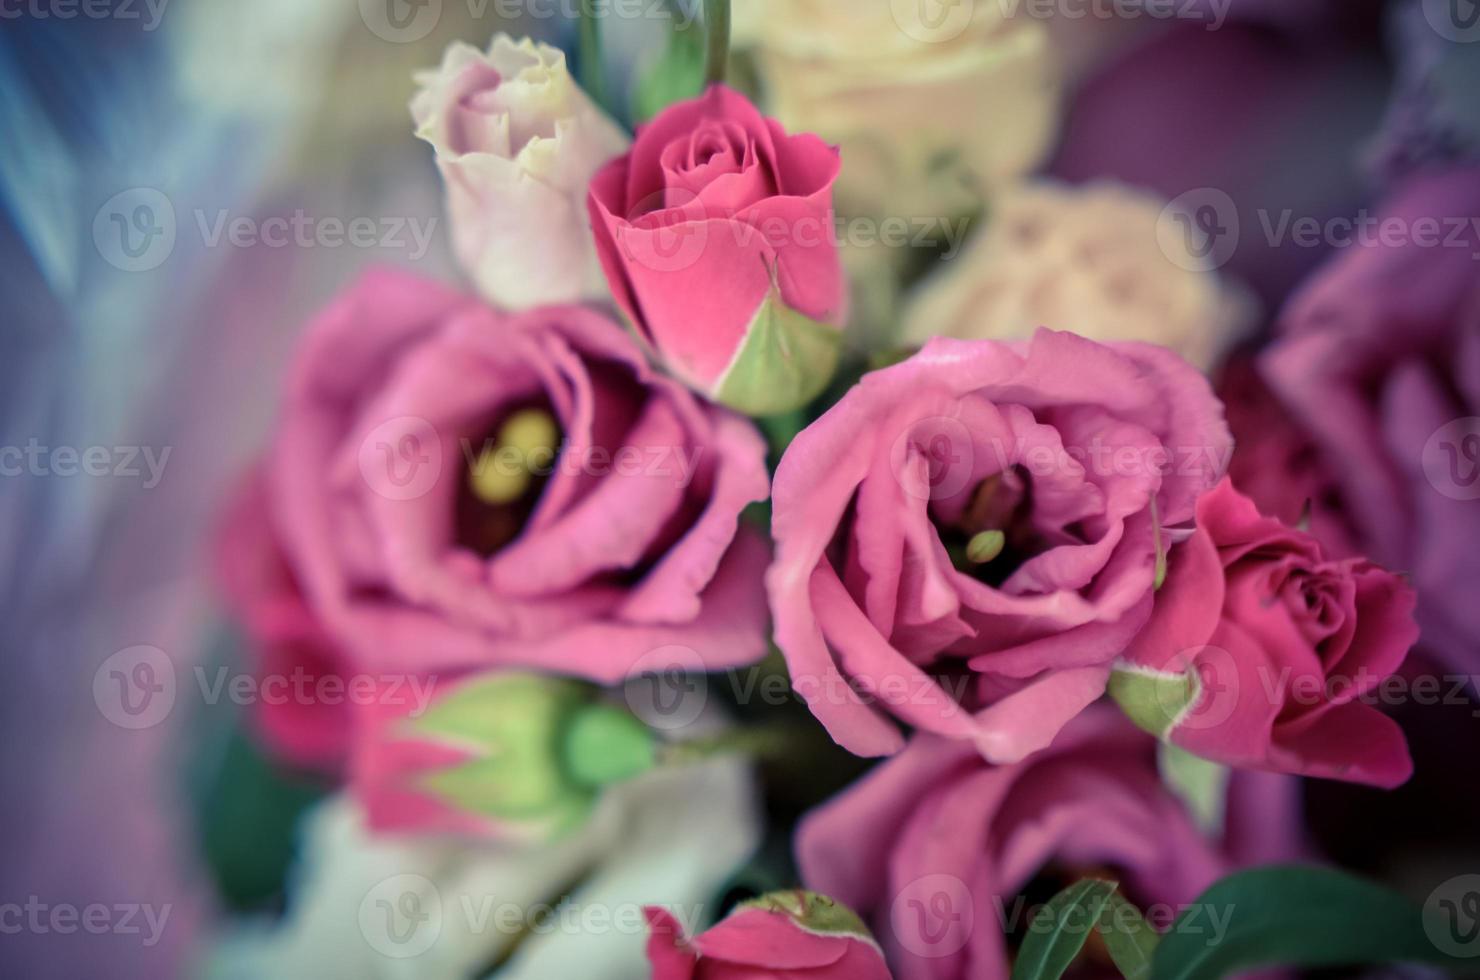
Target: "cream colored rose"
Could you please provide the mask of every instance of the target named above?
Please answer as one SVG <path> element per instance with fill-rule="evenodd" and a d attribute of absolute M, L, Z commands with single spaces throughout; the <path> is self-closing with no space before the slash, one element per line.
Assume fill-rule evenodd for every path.
<path fill-rule="evenodd" d="M 419 137 L 432 144 L 447 187 L 447 203 L 454 249 L 461 263 L 486 298 L 507 309 L 607 298 L 608 293 L 597 263 L 585 205 L 589 179 L 602 164 L 626 151 L 628 138 L 580 89 L 568 72 L 563 53 L 553 47 L 498 34 L 486 54 L 460 42 L 449 46 L 440 67 L 417 76 L 420 89 L 411 106 Z"/>
<path fill-rule="evenodd" d="M 1034 169 L 1048 152 L 1057 128 L 1060 84 L 1045 22 L 1012 13 L 1015 0 L 736 0 L 737 38 L 750 45 L 768 109 L 791 131 L 811 131 L 841 146 L 844 168 L 835 193 L 839 211 L 845 215 L 938 217 L 970 212 L 1001 183 Z"/>
<path fill-rule="evenodd" d="M 916 345 L 935 335 L 977 340 L 1026 338 L 1039 326 L 1071 331 L 1097 341 L 1142 340 L 1169 347 L 1200 368 L 1211 369 L 1225 350 L 1249 328 L 1258 309 L 1247 291 L 1203 267 L 1189 253 L 1164 251 L 1182 247 L 1183 237 L 1157 234 L 1165 201 L 1154 195 L 1107 181 L 1074 186 L 1045 181 L 1022 185 L 995 201 L 990 219 L 962 253 L 921 284 L 904 305 L 902 341 Z"/>

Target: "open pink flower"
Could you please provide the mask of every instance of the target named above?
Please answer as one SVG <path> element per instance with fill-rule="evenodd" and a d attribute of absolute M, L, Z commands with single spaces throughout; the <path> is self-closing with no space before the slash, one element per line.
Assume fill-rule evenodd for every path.
<path fill-rule="evenodd" d="M 615 298 L 640 335 L 676 375 L 709 396 L 753 414 L 769 414 L 797 407 L 818 393 L 833 373 L 847 293 L 835 238 L 831 190 L 840 170 L 839 152 L 810 134 L 787 135 L 778 123 L 762 116 L 743 95 L 716 85 L 699 98 L 672 105 L 639 131 L 630 153 L 607 164 L 591 181 L 589 207 L 599 256 Z"/>
<path fill-rule="evenodd" d="M 675 917 L 660 907 L 645 909 L 651 931 L 648 952 L 655 980 L 891 980 L 881 952 L 856 914 L 826 897 L 802 891 L 773 893 L 744 905 L 701 935 L 686 940 Z"/>
<path fill-rule="evenodd" d="M 992 761 L 1013 761 L 1048 744 L 1060 727 L 1103 692 L 1111 662 L 1150 615 L 1158 552 L 1192 517 L 1197 496 L 1218 481 L 1231 445 L 1218 403 L 1200 373 L 1163 348 L 1134 343 L 1100 344 L 1066 333 L 1043 330 L 1022 344 L 936 339 L 908 361 L 870 374 L 790 445 L 775 475 L 772 519 L 778 554 L 767 578 L 778 641 L 797 689 L 839 744 L 860 755 L 892 754 L 905 742 L 889 715 L 936 734 L 971 740 Z"/>
<path fill-rule="evenodd" d="M 1131 671 L 1118 672 L 1111 690 L 1138 722 L 1191 752 L 1228 765 L 1394 786 L 1406 781 L 1413 768 L 1401 728 L 1364 699 L 1397 670 L 1419 634 L 1413 618 L 1415 595 L 1400 579 L 1365 559 L 1330 560 L 1314 537 L 1265 516 L 1226 480 L 1198 502 L 1196 533 L 1172 553 L 1169 575 L 1150 622 L 1125 653 Z"/>
<path fill-rule="evenodd" d="M 903 752 L 881 765 L 844 793 L 805 817 L 795 842 L 804 883 L 856 909 L 872 927 L 898 980 L 1006 980 L 1010 973 L 1010 950 L 1024 935 L 1034 907 L 1083 876 L 1118 880 L 1120 894 L 1139 907 L 1153 925 L 1164 929 L 1178 910 L 1235 865 L 1293 859 L 1299 852 L 1295 780 L 1263 773 L 1235 773 L 1229 786 L 1221 836 L 1202 833 L 1182 804 L 1159 782 L 1155 741 L 1104 705 L 1081 714 L 1048 749 L 1014 766 L 989 766 L 967 744 L 918 733 Z"/>
<path fill-rule="evenodd" d="M 768 550 L 758 535 L 738 529 L 739 511 L 767 494 L 763 442 L 748 421 L 699 402 L 680 386 L 652 373 L 632 340 L 615 324 L 587 308 L 552 307 L 506 316 L 441 285 L 399 271 L 373 271 L 337 299 L 309 329 L 291 377 L 261 491 L 268 521 L 259 546 L 277 549 L 312 615 L 357 671 L 421 676 L 518 664 L 609 683 L 623 679 L 646 652 L 672 644 L 687 647 L 709 669 L 749 662 L 763 655 L 766 612 L 761 580 Z"/>

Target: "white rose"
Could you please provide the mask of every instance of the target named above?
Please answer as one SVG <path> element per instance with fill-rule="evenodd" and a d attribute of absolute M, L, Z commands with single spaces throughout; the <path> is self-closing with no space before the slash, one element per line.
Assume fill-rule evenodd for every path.
<path fill-rule="evenodd" d="M 454 252 L 485 298 L 508 309 L 608 298 L 608 292 L 597 262 L 585 204 L 590 177 L 607 161 L 625 152 L 629 142 L 624 132 L 595 105 L 570 76 L 562 52 L 547 45 L 498 34 L 486 54 L 460 42 L 448 47 L 440 68 L 417 75 L 420 90 L 411 105 L 419 137 L 432 144 L 445 181 Z"/>
<path fill-rule="evenodd" d="M 1020 186 L 995 201 L 990 219 L 963 252 L 918 286 L 903 308 L 903 342 L 916 345 L 935 335 L 977 340 L 1026 338 L 1039 326 L 1068 330 L 1098 341 L 1141 340 L 1167 346 L 1206 371 L 1252 325 L 1258 307 L 1251 295 L 1184 252 L 1168 255 L 1164 249 L 1180 248 L 1181 236 L 1157 235 L 1165 201 L 1151 194 L 1106 181 L 1074 186 L 1045 181 Z"/>
<path fill-rule="evenodd" d="M 696 932 L 725 911 L 711 906 L 727 879 L 757 848 L 762 828 L 749 765 L 735 756 L 689 766 L 659 770 L 608 790 L 592 819 L 578 832 L 549 843 L 515 846 L 447 837 L 374 837 L 368 833 L 363 812 L 347 794 L 325 803 L 309 817 L 298 878 L 285 920 L 277 926 L 241 929 L 218 944 L 207 962 L 207 980 L 259 980 L 264 977 L 313 977 L 325 980 L 460 980 L 494 967 L 496 980 L 541 980 L 574 976 L 586 980 L 634 980 L 648 976 L 643 904 L 663 905 L 678 913 Z"/>
<path fill-rule="evenodd" d="M 811 131 L 841 146 L 844 168 L 835 194 L 840 212 L 847 215 L 940 217 L 971 211 L 1001 183 L 1030 171 L 1042 161 L 1056 133 L 1061 86 L 1046 24 L 1017 14 L 1011 0 L 965 3 L 942 0 L 737 0 L 738 37 L 751 45 L 770 111 L 791 131 Z"/>

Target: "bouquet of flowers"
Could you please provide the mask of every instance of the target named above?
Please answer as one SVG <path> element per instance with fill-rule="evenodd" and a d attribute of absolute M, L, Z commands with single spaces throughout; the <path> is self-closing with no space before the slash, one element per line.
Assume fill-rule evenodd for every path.
<path fill-rule="evenodd" d="M 318 773 L 325 790 L 295 812 L 293 871 L 281 920 L 229 930 L 208 957 L 212 975 L 461 978 L 902 978 L 1213 977 L 1266 966 L 1461 965 L 1480 951 L 1480 878 L 1452 877 L 1423 904 L 1332 864 L 1300 815 L 1308 787 L 1339 782 L 1393 790 L 1415 772 L 1397 705 L 1440 669 L 1468 676 L 1480 630 L 1480 264 L 1480 182 L 1463 140 L 1444 140 L 1441 74 L 1414 71 L 1369 162 L 1381 212 L 1314 269 L 1299 256 L 1261 268 L 1235 254 L 1239 209 L 1228 192 L 1090 177 L 1133 129 L 1062 137 L 1064 109 L 1094 97 L 1077 86 L 1119 48 L 1152 80 L 1166 57 L 1155 34 L 1086 33 L 1027 4 L 786 0 L 710 1 L 639 68 L 628 99 L 605 83 L 602 19 L 586 4 L 574 53 L 500 32 L 483 48 L 456 42 L 418 81 L 410 115 L 439 168 L 461 283 L 369 267 L 304 329 L 268 443 L 228 507 L 217 550 L 220 579 L 259 672 L 345 697 L 262 699 L 253 732 L 277 767 Z M 1193 142 L 1232 154 L 1236 140 L 1188 130 Z M 1063 137 L 1052 178 L 1040 169 Z"/>

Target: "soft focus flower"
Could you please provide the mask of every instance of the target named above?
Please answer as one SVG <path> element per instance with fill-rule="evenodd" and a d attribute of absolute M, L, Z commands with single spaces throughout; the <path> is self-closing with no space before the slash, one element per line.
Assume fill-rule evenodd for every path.
<path fill-rule="evenodd" d="M 1480 165 L 1480 115 L 1474 111 L 1474 93 L 1480 86 L 1480 60 L 1467 53 L 1468 43 L 1456 43 L 1456 36 L 1468 37 L 1475 27 L 1463 28 L 1468 10 L 1456 4 L 1436 17 L 1436 5 L 1420 3 L 1390 5 L 1388 23 L 1396 75 L 1386 118 L 1370 152 L 1370 166 L 1382 183 L 1404 179 L 1418 171 Z"/>
<path fill-rule="evenodd" d="M 860 756 L 893 753 L 905 742 L 888 713 L 924 730 L 973 741 L 988 759 L 1009 762 L 1046 745 L 1061 726 L 1102 693 L 1111 662 L 1149 616 L 1159 551 L 1192 516 L 1196 498 L 1220 477 L 1231 445 L 1218 403 L 1200 373 L 1160 347 L 1128 343 L 1102 345 L 1071 334 L 1040 330 L 1026 343 L 935 339 L 910 360 L 870 374 L 790 444 L 773 481 L 773 529 L 778 555 L 767 577 L 778 645 L 786 655 L 795 686 L 837 742 Z"/>
<path fill-rule="evenodd" d="M 1078 716 L 1049 749 L 1013 766 L 988 766 L 968 745 L 918 733 L 904 751 L 804 819 L 797 835 L 797 855 L 805 884 L 857 909 L 873 929 L 898 980 L 933 980 L 940 977 L 1004 980 L 1009 976 L 1011 950 L 1025 935 L 1035 904 L 1084 876 L 1116 878 L 1122 894 L 1163 930 L 1178 910 L 1234 865 L 1295 857 L 1297 847 L 1292 780 L 1266 774 L 1235 773 L 1229 787 L 1221 841 L 1200 833 L 1182 804 L 1158 782 L 1155 741 L 1103 706 Z"/>
<path fill-rule="evenodd" d="M 788 127 L 816 133 L 840 145 L 846 163 L 838 186 L 838 206 L 847 215 L 943 218 L 976 210 L 994 188 L 1033 169 L 1049 150 L 1058 122 L 1060 80 L 1045 21 L 1015 14 L 1006 3 L 935 4 L 844 0 L 768 0 L 755 4 L 742 39 L 754 45 L 754 60 L 764 87 L 767 107 Z"/>
<path fill-rule="evenodd" d="M 1190 752 L 1227 765 L 1393 786 L 1407 780 L 1413 768 L 1400 727 L 1363 699 L 1396 671 L 1419 634 L 1412 617 L 1414 594 L 1397 577 L 1363 559 L 1329 560 L 1316 539 L 1265 516 L 1226 480 L 1198 502 L 1196 532 L 1173 551 L 1165 587 L 1159 592 L 1151 620 L 1125 652 L 1125 669 L 1116 671 L 1109 689 L 1140 725 Z"/>
<path fill-rule="evenodd" d="M 772 414 L 798 407 L 817 394 L 833 374 L 846 306 L 846 285 L 838 256 L 831 192 L 840 167 L 838 152 L 810 134 L 788 136 L 779 124 L 762 116 L 741 94 L 717 85 L 700 97 L 671 106 L 639 130 L 632 151 L 601 170 L 592 182 L 589 204 L 600 260 L 619 306 L 665 365 L 697 390 L 750 414 Z"/>
<path fill-rule="evenodd" d="M 1006 340 L 1028 336 L 1038 326 L 1068 330 L 1097 341 L 1145 340 L 1166 346 L 1207 371 L 1249 325 L 1254 312 L 1252 299 L 1227 285 L 1188 250 L 1184 236 L 1166 233 L 1161 216 L 1165 200 L 1109 181 L 1073 186 L 1039 181 L 1006 193 L 995 201 L 989 222 L 960 257 L 950 261 L 918 290 L 904 312 L 904 342 L 918 345 L 933 336 Z"/>
<path fill-rule="evenodd" d="M 1419 176 L 1402 187 L 1353 246 L 1340 253 L 1294 298 L 1281 317 L 1280 336 L 1260 362 L 1265 377 L 1318 448 L 1322 462 L 1336 484 L 1353 547 L 1409 577 L 1419 597 L 1418 615 L 1424 645 L 1469 674 L 1479 665 L 1474 639 L 1480 632 L 1480 553 L 1473 544 L 1480 536 L 1480 321 L 1480 169 Z"/>
<path fill-rule="evenodd" d="M 278 548 L 314 614 L 360 671 L 418 676 L 518 664 L 610 683 L 621 680 L 646 652 L 668 645 L 684 645 L 709 669 L 749 662 L 763 655 L 766 611 L 761 579 L 768 552 L 763 541 L 737 524 L 742 507 L 767 495 L 763 442 L 748 421 L 699 402 L 678 384 L 653 374 L 634 343 L 617 325 L 587 308 L 546 308 L 511 317 L 430 281 L 386 269 L 369 274 L 335 301 L 309 329 L 289 384 L 263 490 L 272 533 L 240 547 Z"/>
<path fill-rule="evenodd" d="M 802 980 L 890 980 L 881 952 L 857 914 L 824 896 L 802 891 L 772 893 L 746 903 L 703 934 L 686 939 L 678 922 L 665 909 L 654 907 L 646 911 L 652 934 L 648 948 L 653 980 Z"/>
<path fill-rule="evenodd" d="M 327 980 L 408 980 L 412 978 L 492 976 L 498 980 L 548 980 L 559 977 L 622 980 L 646 976 L 644 905 L 661 905 L 678 910 L 689 924 L 715 917 L 711 904 L 728 878 L 758 845 L 761 831 L 754 785 L 746 766 L 734 758 L 650 773 L 607 793 L 591 820 L 578 833 L 540 844 L 512 846 L 437 835 L 406 838 L 373 837 L 362 813 L 348 797 L 336 797 L 311 815 L 302 851 L 303 858 L 285 922 L 273 928 L 243 928 L 215 948 L 207 975 L 214 980 L 259 980 L 264 977 L 315 977 Z"/>
<path fill-rule="evenodd" d="M 419 136 L 432 144 L 447 188 L 447 208 L 456 255 L 482 294 L 504 308 L 522 309 L 538 305 L 603 299 L 606 294 L 595 258 L 584 203 L 589 181 L 598 168 L 627 149 L 627 137 L 573 81 L 560 50 L 528 39 L 516 41 L 501 33 L 494 37 L 486 54 L 458 41 L 447 48 L 440 68 L 417 75 L 421 89 L 411 105 Z"/>
<path fill-rule="evenodd" d="M 217 542 L 216 561 L 220 582 L 233 615 L 239 620 L 251 646 L 258 686 L 282 685 L 283 689 L 316 691 L 326 678 L 339 677 L 348 659 L 306 601 L 283 550 L 273 537 L 262 472 L 254 471 L 230 504 Z M 353 736 L 353 706 L 347 698 L 299 697 L 290 696 L 258 698 L 253 703 L 253 720 L 258 733 L 274 753 L 300 768 L 338 772 L 351 752 Z"/>
<path fill-rule="evenodd" d="M 1229 358 L 1215 380 L 1215 390 L 1225 406 L 1226 418 L 1237 449 L 1229 461 L 1228 476 L 1237 489 L 1254 501 L 1260 512 L 1293 526 L 1309 530 L 1336 557 L 1357 554 L 1340 512 L 1340 493 L 1314 442 L 1296 423 L 1292 415 L 1260 376 L 1255 352 L 1240 352 Z"/>
<path fill-rule="evenodd" d="M 1369 139 L 1378 120 L 1374 111 L 1390 84 L 1381 60 L 1368 57 L 1358 45 L 1331 44 L 1332 30 L 1297 35 L 1237 21 L 1246 8 L 1271 7 L 1269 0 L 1231 6 L 1216 0 L 1232 17 L 1217 30 L 1210 30 L 1213 0 L 1207 1 L 1187 19 L 1156 20 L 1144 43 L 1091 78 L 1076 94 L 1050 173 L 1073 184 L 1106 177 L 1153 191 L 1170 200 L 1194 223 L 1187 229 L 1213 262 L 1256 292 L 1266 309 L 1276 309 L 1288 292 L 1326 254 L 1289 228 L 1295 220 L 1324 222 L 1356 212 L 1368 190 L 1352 161 Z M 1279 3 L 1294 19 L 1325 5 Z M 1350 19 L 1351 2 L 1342 2 L 1342 19 Z"/>
<path fill-rule="evenodd" d="M 358 749 L 353 758 L 353 789 L 364 807 L 370 827 L 376 831 L 451 832 L 509 839 L 539 840 L 579 828 L 594 810 L 603 789 L 649 771 L 657 760 L 655 735 L 623 707 L 594 700 L 590 686 L 564 678 L 521 672 L 497 671 L 436 684 L 429 704 L 420 705 L 387 689 L 357 714 Z"/>

